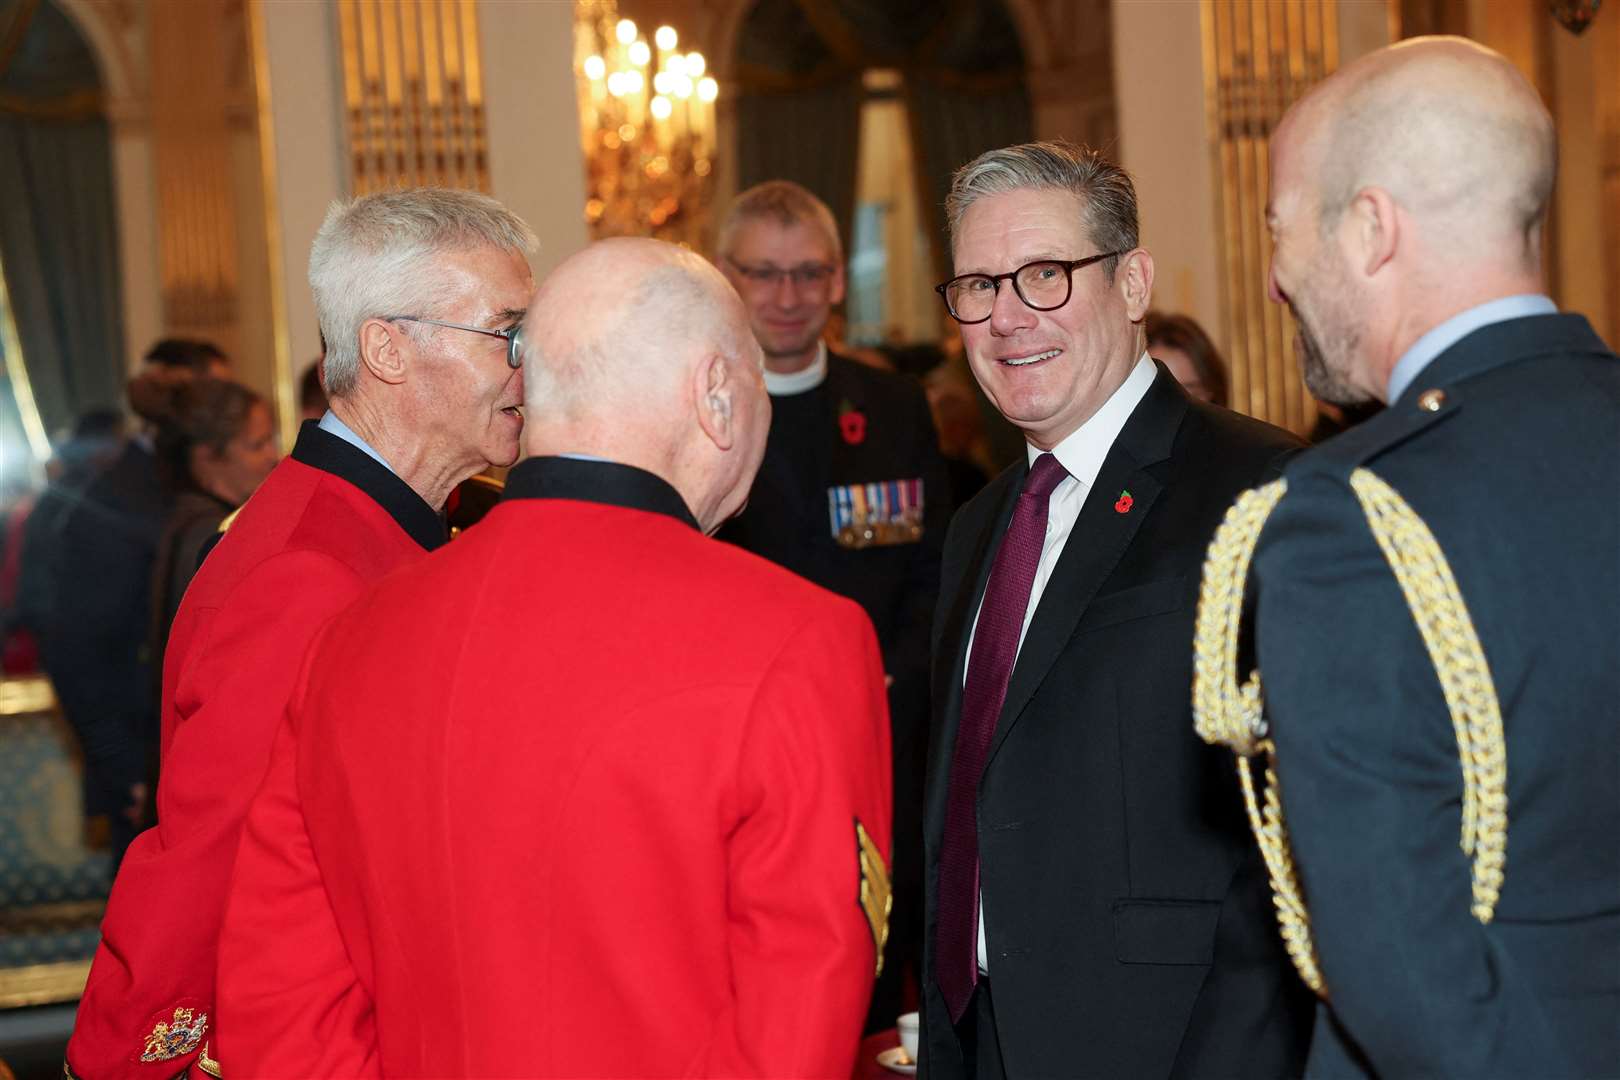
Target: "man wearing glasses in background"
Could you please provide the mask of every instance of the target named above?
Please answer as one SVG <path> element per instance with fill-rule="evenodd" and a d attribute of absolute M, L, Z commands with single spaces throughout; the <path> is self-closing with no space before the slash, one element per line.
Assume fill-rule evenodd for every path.
<path fill-rule="evenodd" d="M 927 773 L 922 1074 L 936 1078 L 1023 1076 L 1276 1077 L 1300 1075 L 1311 1018 L 1310 996 L 1292 971 L 1277 933 L 1264 869 L 1245 824 L 1231 754 L 1214 753 L 1193 734 L 1190 697 L 1193 625 L 1203 553 L 1235 494 L 1265 479 L 1297 441 L 1282 431 L 1190 398 L 1144 348 L 1154 274 L 1152 257 L 1139 246 L 1135 190 L 1126 172 L 1094 152 L 1066 144 L 1036 143 L 988 152 L 956 172 L 947 205 L 956 275 L 938 288 L 961 333 L 970 366 L 990 401 L 1025 434 L 1028 461 L 1011 467 L 957 513 L 945 543 L 934 665 L 935 727 Z"/>
<path fill-rule="evenodd" d="M 524 393 L 516 339 L 534 283 L 526 258 L 536 239 L 524 222 L 487 195 L 419 188 L 380 193 L 333 205 L 313 243 L 308 274 L 328 351 L 323 364 L 330 409 L 320 421 L 306 421 L 293 449 L 237 514 L 192 581 L 173 624 L 164 663 L 161 721 L 160 824 L 136 837 L 116 879 L 68 1052 L 66 1075 L 90 1079 L 219 1074 L 215 989 L 217 946 L 226 893 L 248 804 L 258 787 L 301 662 L 318 629 L 385 573 L 422 557 L 447 539 L 441 511 L 454 485 L 491 465 L 511 465 L 518 455 Z"/>
<path fill-rule="evenodd" d="M 916 973 L 920 945 L 922 768 L 926 752 L 930 619 L 938 586 L 939 560 L 949 513 L 948 482 L 925 395 L 917 382 L 830 353 L 821 339 L 833 306 L 845 297 L 842 249 L 835 219 L 825 203 L 796 183 L 774 179 L 739 194 L 719 225 L 718 265 L 742 298 L 765 359 L 765 381 L 774 409 L 768 444 L 745 511 L 718 535 L 862 605 L 876 628 L 888 678 L 894 778 L 893 906 L 890 939 L 868 1022 L 869 1031 L 891 1027 L 901 1009 L 901 980 Z"/>

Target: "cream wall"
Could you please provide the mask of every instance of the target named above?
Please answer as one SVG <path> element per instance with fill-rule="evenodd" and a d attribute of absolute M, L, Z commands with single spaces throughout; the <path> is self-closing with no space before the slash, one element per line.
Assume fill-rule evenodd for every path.
<path fill-rule="evenodd" d="M 1112 13 L 1115 85 L 1119 122 L 1121 163 L 1132 173 L 1137 188 L 1143 245 L 1153 254 L 1156 268 L 1155 307 L 1190 314 L 1224 346 L 1219 250 L 1220 229 L 1209 111 L 1206 101 L 1202 4 L 1193 0 L 1114 0 Z M 1382 46 L 1390 40 L 1390 14 L 1386 0 L 1340 0 L 1338 7 L 1341 64 Z"/>
<path fill-rule="evenodd" d="M 483 2 L 480 6 L 480 40 L 483 59 L 492 194 L 530 224 L 540 238 L 540 251 L 533 261 L 537 278 L 586 244 L 584 174 L 573 68 L 572 3 Z"/>
<path fill-rule="evenodd" d="M 522 216 L 540 236 L 541 248 L 534 262 L 537 276 L 585 244 L 584 184 L 572 66 L 572 5 L 565 3 L 517 3 L 482 0 L 479 10 L 480 44 L 492 194 Z M 279 3 L 254 0 L 263 28 L 263 54 L 269 103 L 268 144 L 273 180 L 267 203 L 277 228 L 269 248 L 285 314 L 281 320 L 288 351 L 287 378 L 295 380 L 319 351 L 319 330 L 306 276 L 309 247 L 331 201 L 349 193 L 340 47 L 335 6 L 331 2 Z"/>
<path fill-rule="evenodd" d="M 1218 248 L 1218 220 L 1205 98 L 1201 3 L 1115 0 L 1112 22 L 1121 161 L 1137 184 L 1142 245 L 1153 254 L 1156 270 L 1155 307 L 1187 313 L 1216 335 L 1222 325 Z"/>

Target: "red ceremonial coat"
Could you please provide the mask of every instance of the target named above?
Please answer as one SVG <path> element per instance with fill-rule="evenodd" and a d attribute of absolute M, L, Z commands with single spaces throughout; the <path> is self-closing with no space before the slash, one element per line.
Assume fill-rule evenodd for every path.
<path fill-rule="evenodd" d="M 158 825 L 136 837 L 115 879 L 97 950 L 67 1052 L 69 1075 L 91 1080 L 120 1077 L 170 1078 L 194 1062 L 217 1075 L 219 1058 L 214 1001 L 218 930 L 244 815 L 266 769 L 272 741 L 305 654 L 319 627 L 354 600 L 368 584 L 444 541 L 443 521 L 404 482 L 358 448 L 306 422 L 291 456 L 279 464 L 244 507 L 192 581 L 173 624 L 164 663 Z"/>
<path fill-rule="evenodd" d="M 232 1078 L 321 1075 L 597 1077 L 850 1076 L 885 924 L 890 787 L 884 678 L 874 633 L 862 609 L 751 555 L 701 535 L 676 490 L 650 473 L 614 463 L 540 457 L 513 469 L 503 503 L 457 543 L 384 582 L 328 627 L 307 665 L 243 836 L 221 939 L 220 1006 Z"/>

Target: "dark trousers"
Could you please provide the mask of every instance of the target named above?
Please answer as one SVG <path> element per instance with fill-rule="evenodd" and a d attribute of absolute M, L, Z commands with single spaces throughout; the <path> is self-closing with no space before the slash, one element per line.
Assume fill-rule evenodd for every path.
<path fill-rule="evenodd" d="M 970 1080 L 1005 1080 L 1005 1072 L 996 1028 L 993 1001 L 989 979 L 981 976 L 976 985 L 973 996 L 956 1030 L 963 1052 L 965 1070 Z"/>

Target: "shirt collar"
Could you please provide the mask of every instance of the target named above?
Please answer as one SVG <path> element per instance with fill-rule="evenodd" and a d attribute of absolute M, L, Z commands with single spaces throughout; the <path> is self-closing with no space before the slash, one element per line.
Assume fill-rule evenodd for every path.
<path fill-rule="evenodd" d="M 1389 381 L 1387 401 L 1394 404 L 1431 362 L 1464 337 L 1488 325 L 1521 317 L 1557 313 L 1557 307 L 1550 298 L 1540 294 L 1520 294 L 1486 302 L 1455 315 L 1426 332 L 1403 354 L 1392 369 Z"/>
<path fill-rule="evenodd" d="M 323 422 L 305 421 L 290 456 L 303 464 L 331 474 L 353 485 L 379 505 L 421 547 L 432 551 L 447 540 L 445 524 L 439 513 L 427 504 L 419 494 L 393 472 L 383 460 L 357 440 L 346 439 L 328 429 Z M 329 412 L 326 416 L 341 424 Z"/>
<path fill-rule="evenodd" d="M 515 466 L 508 475 L 502 501 L 517 499 L 563 499 L 588 502 L 667 515 L 695 529 L 700 528 L 681 495 L 667 481 L 644 469 L 610 461 L 573 456 L 544 456 L 527 459 Z"/>
<path fill-rule="evenodd" d="M 1089 488 L 1094 484 L 1103 462 L 1123 427 L 1153 382 L 1157 369 L 1145 351 L 1126 379 L 1087 421 L 1053 448 L 1052 452 L 1068 473 Z M 1025 444 L 1030 465 L 1042 451 L 1032 445 Z"/>
<path fill-rule="evenodd" d="M 391 465 L 373 448 L 332 411 L 328 409 L 317 424 L 321 429 L 354 446 L 379 463 L 391 473 L 397 474 Z"/>
<path fill-rule="evenodd" d="M 764 370 L 764 380 L 768 394 L 774 397 L 795 395 L 815 389 L 825 380 L 828 369 L 828 353 L 824 342 L 818 342 L 815 358 L 802 370 L 789 373 L 780 373 Z"/>

